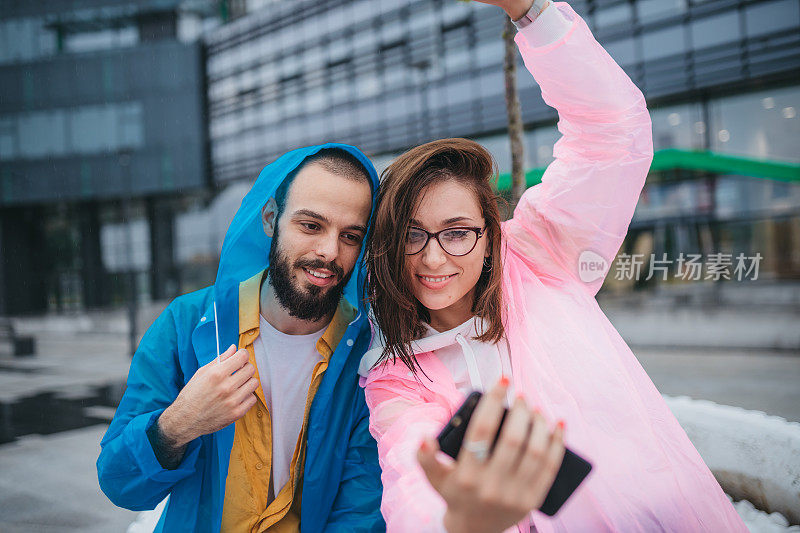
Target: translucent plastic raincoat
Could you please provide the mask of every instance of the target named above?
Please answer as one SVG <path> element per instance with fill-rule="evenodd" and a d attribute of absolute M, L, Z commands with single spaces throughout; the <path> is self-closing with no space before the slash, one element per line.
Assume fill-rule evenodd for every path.
<path fill-rule="evenodd" d="M 525 192 L 511 220 L 503 224 L 503 292 L 514 389 L 532 405 L 539 406 L 548 418 L 566 420 L 566 444 L 593 463 L 594 470 L 553 519 L 535 511 L 518 528 L 527 533 L 532 520 L 539 533 L 562 532 L 747 531 L 739 517 L 635 357 L 594 300 L 604 276 L 583 282 L 579 263 L 584 252 L 591 252 L 591 261 L 610 265 L 625 236 L 652 159 L 651 123 L 642 93 L 592 36 L 584 21 L 564 2 L 555 5 L 571 23 L 568 33 L 549 45 L 533 48 L 526 40 L 527 27 L 515 38 L 527 67 L 541 87 L 544 101 L 559 111 L 559 129 L 563 136 L 554 147 L 555 160 L 546 170 L 542 183 Z M 428 339 L 421 339 L 414 350 L 422 371 L 415 378 L 401 362 L 373 366 L 380 353 L 365 354 L 361 370 L 371 417 L 371 430 L 378 442 L 384 488 L 382 507 L 389 531 L 416 532 L 441 531 L 445 503 L 427 481 L 415 458 L 422 437 L 436 435 L 463 400 L 449 371 L 436 357 Z"/>
<path fill-rule="evenodd" d="M 133 358 L 123 399 L 103 440 L 97 466 L 101 488 L 116 505 L 134 510 L 152 509 L 169 494 L 170 499 L 155 531 L 179 531 L 216 532 L 220 530 L 225 484 L 234 435 L 234 424 L 191 442 L 177 470 L 166 470 L 158 463 L 145 432 L 199 368 L 217 357 L 213 303 L 216 299 L 221 349 L 238 342 L 238 284 L 267 267 L 270 240 L 262 230 L 261 209 L 287 175 L 309 156 L 324 148 L 340 147 L 358 158 L 368 170 L 375 192 L 379 180 L 371 163 L 358 149 L 347 145 L 329 144 L 291 151 L 263 169 L 232 221 L 225 238 L 215 285 L 175 299 L 147 331 Z M 379 531 L 385 527 L 379 511 L 381 489 L 376 446 L 368 431 L 368 414 L 362 389 L 357 385 L 357 365 L 370 340 L 370 332 L 358 288 L 363 286 L 361 256 L 344 295 L 360 312 L 348 327 L 332 358 L 310 408 L 300 524 L 303 531 Z"/>

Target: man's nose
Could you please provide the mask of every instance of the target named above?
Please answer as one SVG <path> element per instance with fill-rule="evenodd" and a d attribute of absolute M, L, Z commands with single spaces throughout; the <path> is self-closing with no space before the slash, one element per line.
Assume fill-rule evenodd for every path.
<path fill-rule="evenodd" d="M 314 252 L 326 261 L 329 262 L 334 260 L 338 257 L 340 244 L 338 235 L 330 234 L 325 234 L 318 239 Z"/>

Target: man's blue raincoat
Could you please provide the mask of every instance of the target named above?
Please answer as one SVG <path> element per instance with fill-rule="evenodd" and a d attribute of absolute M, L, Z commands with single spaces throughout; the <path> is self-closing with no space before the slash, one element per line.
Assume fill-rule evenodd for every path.
<path fill-rule="evenodd" d="M 175 299 L 148 330 L 133 357 L 125 393 L 102 443 L 97 465 L 101 489 L 116 505 L 133 510 L 152 509 L 169 494 L 170 499 L 155 531 L 220 531 L 228 464 L 234 436 L 234 424 L 191 442 L 178 469 L 166 470 L 158 463 L 145 432 L 199 368 L 217 357 L 213 303 L 216 299 L 221 350 L 238 342 L 238 284 L 267 267 L 270 244 L 261 224 L 261 209 L 283 180 L 307 157 L 324 148 L 340 148 L 354 155 L 369 170 L 374 196 L 379 181 L 371 162 L 357 148 L 340 144 L 327 144 L 290 151 L 263 169 L 250 192 L 245 197 L 226 234 L 215 285 Z M 358 362 L 370 343 L 370 332 L 361 292 L 363 285 L 363 249 L 354 274 L 345 291 L 345 296 L 359 311 L 335 351 L 310 408 L 301 510 L 302 531 L 379 531 L 385 528 L 380 512 L 381 487 L 376 445 L 368 430 L 368 411 L 357 375 Z"/>

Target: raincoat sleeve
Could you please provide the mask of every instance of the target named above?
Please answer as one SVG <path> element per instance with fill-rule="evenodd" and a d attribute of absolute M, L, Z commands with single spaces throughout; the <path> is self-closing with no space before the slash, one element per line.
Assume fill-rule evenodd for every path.
<path fill-rule="evenodd" d="M 165 408 L 173 402 L 184 383 L 178 362 L 176 325 L 173 315 L 174 302 L 156 320 L 142 339 L 132 361 L 125 392 L 109 428 L 101 442 L 101 452 L 97 462 L 97 468 L 100 487 L 112 502 L 118 506 L 137 511 L 152 509 L 167 495 L 175 484 L 194 472 L 199 450 L 199 438 L 190 443 L 179 466 L 174 470 L 165 470 L 157 460 L 147 436 L 146 432 Z"/>
<path fill-rule="evenodd" d="M 384 531 L 385 525 L 380 510 L 381 492 L 381 473 L 378 463 L 378 455 L 375 441 L 369 433 L 369 413 L 362 393 L 359 389 L 359 419 L 351 433 L 339 489 L 325 528 L 325 532 L 373 532 Z"/>
<path fill-rule="evenodd" d="M 449 412 L 443 404 L 426 400 L 420 390 L 420 385 L 404 371 L 401 376 L 385 372 L 379 367 L 372 370 L 364 383 L 367 403 L 370 410 L 370 431 L 377 441 L 383 484 L 383 494 L 381 508 L 388 532 L 444 532 L 443 519 L 446 509 L 446 503 L 430 484 L 416 458 L 418 448 L 423 439 L 436 434 L 449 420 Z"/>
<path fill-rule="evenodd" d="M 597 292 L 625 236 L 653 156 L 651 122 L 642 93 L 594 38 L 586 24 L 567 4 L 558 2 L 547 9 L 557 8 L 570 24 L 569 30 L 559 39 L 544 46 L 532 46 L 536 22 L 518 33 L 516 41 L 526 66 L 541 88 L 543 100 L 559 112 L 558 129 L 562 135 L 553 148 L 554 161 L 546 168 L 541 183 L 527 190 L 516 207 L 513 218 L 505 224 L 504 231 L 509 252 L 517 255 L 540 276 L 560 281 L 582 279 L 582 283 L 593 295 Z M 598 276 L 580 276 L 579 261 L 604 262 L 604 272 Z"/>

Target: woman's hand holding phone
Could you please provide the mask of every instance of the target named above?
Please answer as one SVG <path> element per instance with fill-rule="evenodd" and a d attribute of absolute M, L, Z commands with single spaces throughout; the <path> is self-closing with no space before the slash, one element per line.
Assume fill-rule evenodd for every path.
<path fill-rule="evenodd" d="M 456 461 L 445 461 L 437 456 L 439 445 L 435 439 L 425 439 L 418 452 L 418 460 L 431 484 L 448 504 L 443 523 L 448 532 L 499 532 L 519 522 L 532 510 L 541 506 L 553 482 L 564 457 L 563 426 L 559 424 L 552 433 L 542 414 L 529 408 L 522 398 L 517 398 L 507 415 L 498 439 L 492 450 L 492 444 L 501 422 L 504 410 L 503 403 L 509 381 L 504 378 L 489 392 L 482 397 L 468 425 L 463 445 Z"/>

